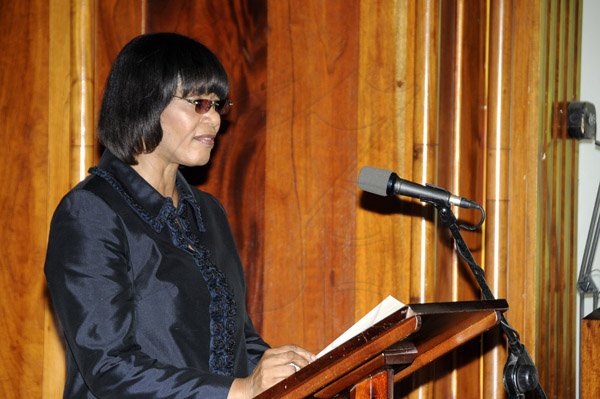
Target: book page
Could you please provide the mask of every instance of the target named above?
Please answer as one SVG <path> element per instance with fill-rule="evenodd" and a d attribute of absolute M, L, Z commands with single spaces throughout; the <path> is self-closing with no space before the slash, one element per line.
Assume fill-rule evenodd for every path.
<path fill-rule="evenodd" d="M 337 338 L 317 355 L 318 358 L 324 355 L 350 339 L 359 334 L 391 314 L 401 309 L 406 305 L 391 296 L 388 296 L 352 326 Z"/>

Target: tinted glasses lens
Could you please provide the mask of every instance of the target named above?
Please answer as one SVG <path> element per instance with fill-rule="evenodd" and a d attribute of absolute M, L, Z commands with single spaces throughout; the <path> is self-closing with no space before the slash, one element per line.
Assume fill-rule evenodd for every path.
<path fill-rule="evenodd" d="M 195 106 L 195 111 L 200 114 L 203 114 L 208 112 L 212 106 L 213 105 L 213 101 L 212 100 L 204 99 L 194 100 Z"/>
<path fill-rule="evenodd" d="M 214 102 L 215 108 L 216 111 L 221 115 L 227 114 L 231 108 L 232 102 L 227 99 L 223 100 L 222 100 Z"/>
<path fill-rule="evenodd" d="M 207 113 L 214 104 L 215 109 L 219 114 L 223 115 L 227 113 L 230 109 L 232 103 L 228 100 L 224 100 L 214 101 L 206 99 L 195 100 L 195 111 L 200 114 Z"/>

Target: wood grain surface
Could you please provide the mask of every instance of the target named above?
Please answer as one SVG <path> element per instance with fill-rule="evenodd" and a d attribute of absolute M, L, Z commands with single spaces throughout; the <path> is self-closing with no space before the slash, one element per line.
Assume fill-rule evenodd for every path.
<path fill-rule="evenodd" d="M 44 344 L 44 291 L 45 283 L 42 271 L 46 236 L 46 171 L 48 138 L 46 133 L 48 116 L 48 65 L 44 60 L 48 58 L 48 5 L 46 1 L 39 0 L 28 2 L 0 2 L 0 113 L 0 131 L 2 135 L 0 178 L 2 185 L 0 192 L 0 215 L 3 225 L 0 234 L 2 254 L 0 261 L 0 396 L 6 398 L 31 398 L 40 397 L 42 393 L 42 359 Z"/>

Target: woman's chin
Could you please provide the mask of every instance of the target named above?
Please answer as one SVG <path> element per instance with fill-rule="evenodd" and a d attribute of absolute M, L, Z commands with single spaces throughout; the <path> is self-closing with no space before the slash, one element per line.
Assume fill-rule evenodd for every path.
<path fill-rule="evenodd" d="M 193 159 L 191 159 L 181 163 L 180 165 L 182 166 L 191 167 L 198 167 L 206 165 L 210 160 L 210 156 L 202 156 L 204 157 L 200 157 Z"/>

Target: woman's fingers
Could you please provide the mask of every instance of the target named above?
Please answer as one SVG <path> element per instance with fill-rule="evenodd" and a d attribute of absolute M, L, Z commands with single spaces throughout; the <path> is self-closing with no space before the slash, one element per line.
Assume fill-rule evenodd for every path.
<path fill-rule="evenodd" d="M 251 378 L 254 395 L 267 389 L 291 375 L 299 369 L 305 366 L 315 360 L 315 356 L 307 350 L 294 345 L 287 345 L 269 349 L 265 352 L 251 376 Z"/>
<path fill-rule="evenodd" d="M 271 358 L 276 359 L 281 362 L 279 364 L 293 363 L 298 366 L 303 367 L 316 359 L 315 355 L 308 351 L 304 349 L 294 345 L 287 345 L 279 347 L 270 349 L 266 351 L 264 356 Z"/>

